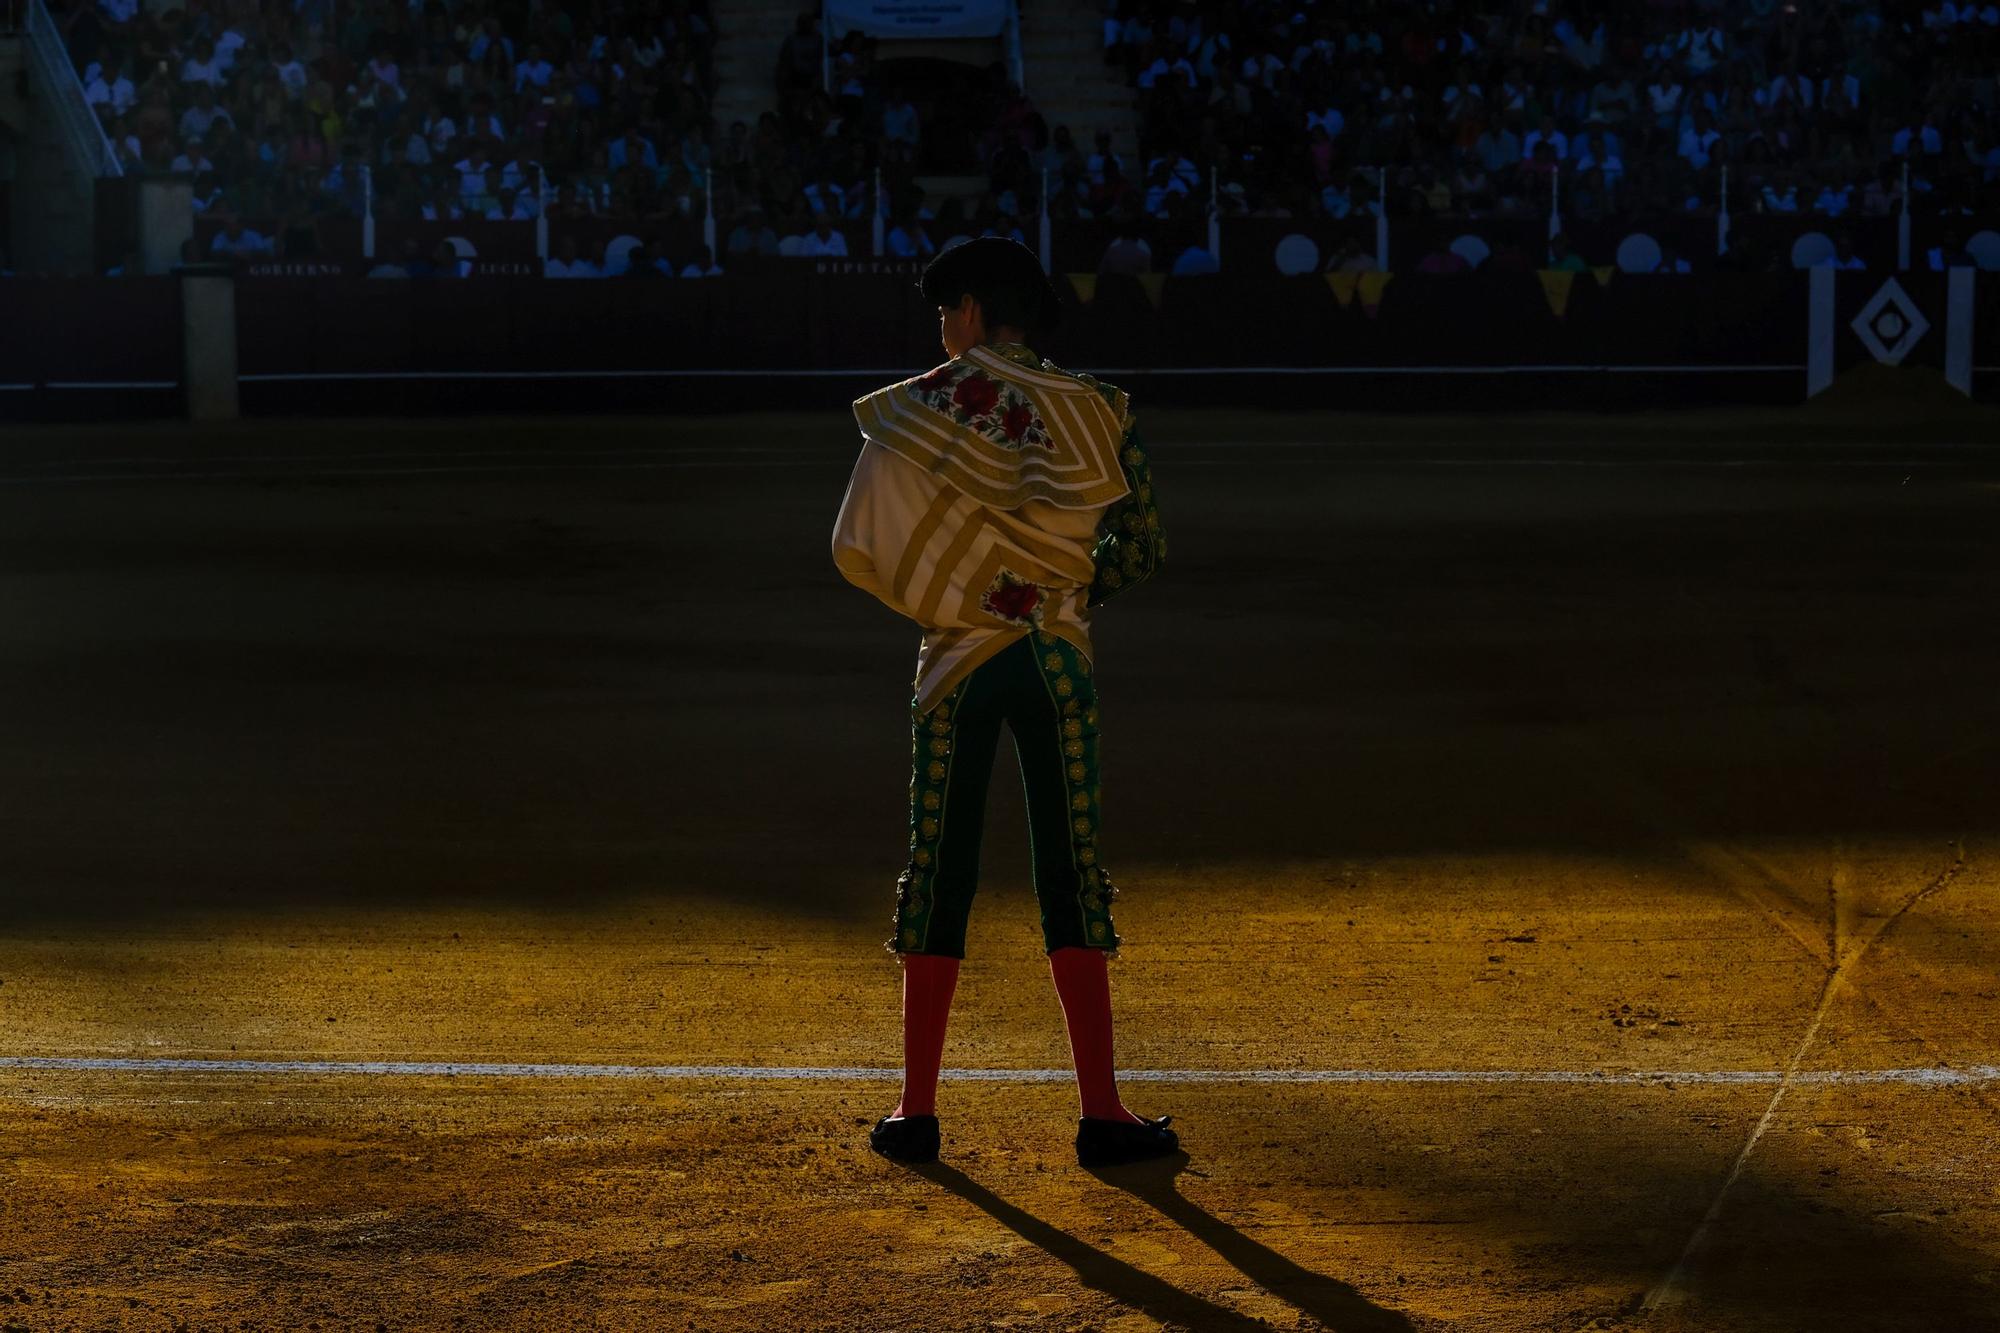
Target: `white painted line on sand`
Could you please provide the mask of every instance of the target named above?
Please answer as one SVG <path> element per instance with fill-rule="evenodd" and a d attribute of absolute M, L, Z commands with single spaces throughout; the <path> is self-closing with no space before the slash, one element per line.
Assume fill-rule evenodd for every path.
<path fill-rule="evenodd" d="M 545 1078 L 607 1078 L 751 1082 L 808 1081 L 896 1081 L 902 1072 L 894 1067 L 810 1067 L 284 1060 L 13 1056 L 0 1058 L 0 1069 L 111 1072 L 380 1075 Z M 1266 1069 L 1119 1070 L 1121 1081 L 1187 1084 L 1214 1083 L 1310 1084 L 1357 1083 L 1776 1084 L 1786 1076 L 1782 1070 L 1533 1070 L 1369 1069 L 1282 1070 Z M 2000 1065 L 1801 1071 L 1791 1074 L 1791 1083 L 1896 1084 L 1947 1086 L 2000 1082 Z M 1069 1069 L 958 1069 L 943 1071 L 945 1080 L 1018 1083 L 1067 1082 L 1074 1077 Z"/>

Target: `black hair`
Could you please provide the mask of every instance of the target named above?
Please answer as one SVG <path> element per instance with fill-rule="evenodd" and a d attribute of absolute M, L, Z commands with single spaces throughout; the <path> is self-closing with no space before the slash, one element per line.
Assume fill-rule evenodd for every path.
<path fill-rule="evenodd" d="M 1032 334 L 1048 331 L 1059 322 L 1061 310 L 1054 288 L 1033 252 L 1017 242 L 1005 238 L 985 237 L 964 242 L 940 254 L 926 267 L 920 286 L 924 299 L 937 306 L 954 306 L 968 294 L 980 303 L 987 329 L 1011 326 Z"/>

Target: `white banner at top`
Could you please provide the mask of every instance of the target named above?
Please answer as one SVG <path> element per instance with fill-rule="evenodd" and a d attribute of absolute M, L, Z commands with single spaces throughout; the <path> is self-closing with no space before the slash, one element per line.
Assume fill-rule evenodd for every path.
<path fill-rule="evenodd" d="M 854 29 L 878 38 L 966 38 L 998 36 L 1004 29 L 1010 8 L 1010 0 L 825 0 L 824 12 L 828 35 L 836 38 Z"/>

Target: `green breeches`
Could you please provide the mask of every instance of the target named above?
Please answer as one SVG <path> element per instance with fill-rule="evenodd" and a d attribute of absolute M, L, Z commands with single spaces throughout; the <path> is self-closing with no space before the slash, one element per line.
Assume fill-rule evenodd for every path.
<path fill-rule="evenodd" d="M 1012 733 L 1022 774 L 1030 834 L 1033 876 L 1047 951 L 1073 946 L 1115 949 L 1119 943 L 1108 908 L 1116 892 L 1098 860 L 1099 787 L 1097 706 L 1087 658 L 1063 638 L 1039 630 L 1011 644 L 971 672 L 943 702 L 927 712 L 912 707 L 911 860 L 899 880 L 892 951 L 963 957 L 970 907 L 976 889 L 987 794 L 1003 721 Z"/>

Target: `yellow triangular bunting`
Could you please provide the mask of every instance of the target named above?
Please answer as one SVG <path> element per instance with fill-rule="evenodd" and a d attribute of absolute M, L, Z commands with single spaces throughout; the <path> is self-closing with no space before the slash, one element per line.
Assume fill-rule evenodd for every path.
<path fill-rule="evenodd" d="M 1369 270 L 1359 274 L 1358 291 L 1365 310 L 1372 316 L 1376 313 L 1381 301 L 1384 290 L 1393 276 L 1389 271 Z"/>
<path fill-rule="evenodd" d="M 1163 285 L 1167 275 L 1158 273 L 1144 273 L 1137 275 L 1142 288 L 1156 310 L 1160 305 Z"/>
<path fill-rule="evenodd" d="M 1071 273 L 1066 276 L 1080 303 L 1087 304 L 1093 300 L 1098 275 L 1092 273 Z"/>
<path fill-rule="evenodd" d="M 1593 266 L 1592 271 L 1601 287 L 1608 285 L 1616 271 L 1616 266 Z"/>
<path fill-rule="evenodd" d="M 1358 276 L 1353 270 L 1329 272 L 1323 276 L 1341 308 L 1345 308 L 1351 304 L 1355 294 Z"/>
<path fill-rule="evenodd" d="M 1537 272 L 1551 309 L 1557 318 L 1562 318 L 1565 313 L 1574 279 L 1576 275 L 1573 270 L 1556 270 L 1544 269 Z"/>

